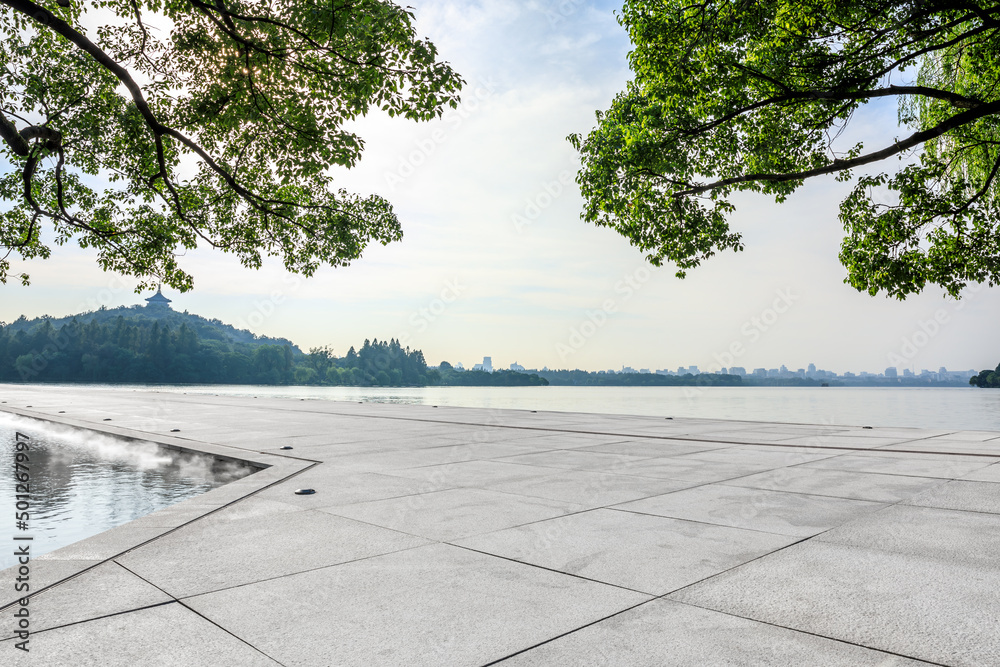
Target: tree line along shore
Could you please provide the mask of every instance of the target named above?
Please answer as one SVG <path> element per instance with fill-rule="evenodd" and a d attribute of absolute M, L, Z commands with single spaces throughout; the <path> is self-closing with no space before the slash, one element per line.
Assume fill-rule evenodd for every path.
<path fill-rule="evenodd" d="M 62 318 L 42 317 L 29 320 L 23 316 L 10 324 L 0 323 L 0 382 L 238 384 L 345 386 L 720 386 L 845 386 L 835 379 L 827 382 L 805 378 L 753 378 L 713 373 L 666 375 L 648 373 L 614 374 L 580 370 L 502 371 L 461 370 L 444 361 L 437 367 L 429 367 L 422 351 L 402 346 L 398 340 L 366 340 L 358 350 L 353 347 L 340 357 L 328 346 L 303 351 L 287 339 L 259 336 L 213 319 L 168 309 L 133 306 L 99 310 Z M 1000 387 L 1000 367 L 995 371 L 985 370 L 968 381 L 978 387 Z M 868 382 L 862 386 L 889 386 L 885 383 Z M 890 386 L 911 386 L 903 381 Z"/>

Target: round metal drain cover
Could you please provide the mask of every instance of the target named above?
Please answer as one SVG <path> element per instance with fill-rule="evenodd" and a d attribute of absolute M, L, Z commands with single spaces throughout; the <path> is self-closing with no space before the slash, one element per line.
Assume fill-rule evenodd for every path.
<path fill-rule="evenodd" d="M 303 489 L 297 489 L 294 493 L 297 495 L 309 495 L 314 494 L 316 493 L 314 489 L 311 489 L 305 488 Z"/>

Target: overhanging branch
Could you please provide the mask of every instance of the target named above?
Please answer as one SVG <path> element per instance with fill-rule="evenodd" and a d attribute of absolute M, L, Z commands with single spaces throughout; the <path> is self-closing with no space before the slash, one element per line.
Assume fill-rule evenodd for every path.
<path fill-rule="evenodd" d="M 0 137 L 4 140 L 14 153 L 21 157 L 28 157 L 30 151 L 30 147 L 26 140 L 21 136 L 15 125 L 0 111 Z"/>
<path fill-rule="evenodd" d="M 168 136 L 180 142 L 199 156 L 212 171 L 222 178 L 224 182 L 253 208 L 266 215 L 277 217 L 308 232 L 312 231 L 289 216 L 271 207 L 291 206 L 297 208 L 317 209 L 335 212 L 343 212 L 324 204 L 306 205 L 258 196 L 243 186 L 199 144 L 179 131 L 160 122 L 152 111 L 140 87 L 127 70 L 83 34 L 45 8 L 29 0 L 0 0 L 0 5 L 5 5 L 31 18 L 43 26 L 62 36 L 92 57 L 95 61 L 114 75 L 127 89 L 137 109 L 152 133 L 156 148 L 159 171 L 151 180 L 162 178 L 174 201 L 177 214 L 182 220 L 186 217 L 179 196 L 167 175 L 163 137 Z"/>
<path fill-rule="evenodd" d="M 835 160 L 824 167 L 798 172 L 779 173 L 757 173 L 723 179 L 705 185 L 694 185 L 686 189 L 671 193 L 672 198 L 699 194 L 716 189 L 747 182 L 778 183 L 803 180 L 812 177 L 844 171 L 879 161 L 900 153 L 943 135 L 952 130 L 987 116 L 1000 113 L 1000 101 L 980 105 L 974 109 L 956 115 L 927 130 L 920 131 L 881 150 L 848 160 Z"/>

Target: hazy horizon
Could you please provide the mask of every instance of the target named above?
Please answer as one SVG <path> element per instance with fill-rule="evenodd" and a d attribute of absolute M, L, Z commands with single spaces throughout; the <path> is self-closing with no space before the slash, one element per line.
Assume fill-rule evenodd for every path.
<path fill-rule="evenodd" d="M 195 277 L 195 291 L 182 295 L 167 289 L 174 306 L 268 336 L 288 338 L 304 349 L 330 344 L 339 356 L 368 339 L 397 338 L 424 352 L 429 364 L 460 361 L 468 367 L 491 355 L 496 367 L 615 369 L 731 366 L 798 369 L 813 363 L 826 370 L 880 372 L 888 366 L 918 370 L 994 368 L 1000 358 L 995 342 L 1000 290 L 982 288 L 957 303 L 933 288 L 904 302 L 859 293 L 842 282 L 846 270 L 836 260 L 843 231 L 837 217 L 839 200 L 851 186 L 826 178 L 809 183 L 781 206 L 764 197 L 739 196 L 731 227 L 744 233 L 746 252 L 721 254 L 677 281 L 670 266 L 654 271 L 618 233 L 580 222 L 582 200 L 573 180 L 579 163 L 565 135 L 590 130 L 597 109 L 605 109 L 627 80 L 628 37 L 615 19 L 618 2 L 568 2 L 544 6 L 533 2 L 430 0 L 415 3 L 416 27 L 468 81 L 462 108 L 432 123 L 419 124 L 374 115 L 357 124 L 367 148 L 358 168 L 341 174 L 338 187 L 387 196 L 402 221 L 404 240 L 386 247 L 372 247 L 350 268 L 322 269 L 310 279 L 287 275 L 276 260 L 257 271 L 242 268 L 234 257 L 203 249 L 180 260 Z M 0 320 L 75 313 L 90 307 L 141 304 L 129 281 L 101 272 L 91 251 L 55 246 L 50 260 L 12 264 L 12 275 L 25 266 L 34 284 L 1 286 Z M 882 103 L 859 115 L 851 137 L 874 147 L 897 135 L 895 106 Z"/>

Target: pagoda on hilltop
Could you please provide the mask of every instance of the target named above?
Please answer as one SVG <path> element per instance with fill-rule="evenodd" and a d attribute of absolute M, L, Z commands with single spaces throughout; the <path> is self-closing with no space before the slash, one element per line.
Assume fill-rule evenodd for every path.
<path fill-rule="evenodd" d="M 158 287 L 156 294 L 150 297 L 145 299 L 148 308 L 163 308 L 170 309 L 169 303 L 172 301 L 161 294 L 161 288 Z"/>

